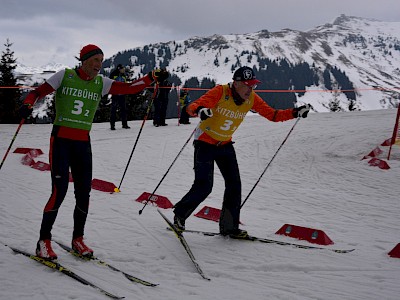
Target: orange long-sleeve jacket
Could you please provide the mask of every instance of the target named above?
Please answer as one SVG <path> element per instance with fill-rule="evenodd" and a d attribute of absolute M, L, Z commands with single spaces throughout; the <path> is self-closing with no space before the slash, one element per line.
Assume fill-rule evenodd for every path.
<path fill-rule="evenodd" d="M 243 109 L 239 112 L 240 106 L 237 106 L 234 102 L 231 89 L 229 85 L 218 85 L 210 90 L 187 107 L 187 112 L 192 116 L 196 116 L 198 108 L 201 107 L 211 108 L 213 111 L 213 118 L 225 119 L 219 122 L 214 119 L 210 126 L 200 124 L 196 130 L 195 139 L 203 141 L 211 144 L 218 145 L 225 144 L 231 141 L 234 132 L 240 124 L 242 120 L 233 120 L 236 119 L 243 119 Z M 258 95 L 253 91 L 249 99 L 251 99 L 245 104 L 248 104 L 244 114 L 248 112 L 250 109 L 257 112 L 262 116 L 271 121 L 276 122 L 286 121 L 294 118 L 293 113 L 293 109 L 278 110 L 271 107 Z M 221 138 L 217 135 L 222 131 L 217 128 L 216 125 L 221 124 L 221 128 L 224 127 L 223 136 L 220 133 Z M 231 124 L 236 125 L 231 129 L 227 129 L 226 124 Z"/>

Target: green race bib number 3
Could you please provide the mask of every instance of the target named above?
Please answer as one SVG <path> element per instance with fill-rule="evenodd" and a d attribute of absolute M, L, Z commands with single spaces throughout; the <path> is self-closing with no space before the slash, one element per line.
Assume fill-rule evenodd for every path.
<path fill-rule="evenodd" d="M 74 108 L 71 112 L 72 114 L 77 115 L 81 115 L 83 111 L 83 107 L 84 105 L 83 101 L 79 100 L 75 100 L 74 103 Z M 85 110 L 84 116 L 89 116 L 89 110 Z"/>

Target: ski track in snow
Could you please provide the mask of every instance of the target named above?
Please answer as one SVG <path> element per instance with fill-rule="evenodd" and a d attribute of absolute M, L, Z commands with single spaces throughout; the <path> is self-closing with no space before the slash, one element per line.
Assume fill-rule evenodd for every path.
<path fill-rule="evenodd" d="M 370 166 L 361 158 L 392 135 L 396 109 L 347 113 L 313 113 L 307 118 L 299 121 L 243 207 L 241 215 L 242 228 L 257 236 L 303 244 L 309 243 L 274 234 L 285 223 L 324 230 L 335 243 L 327 248 L 347 249 L 356 248 L 353 253 L 341 254 L 323 250 L 299 249 L 287 246 L 232 240 L 220 236 L 208 237 L 187 232 L 185 236 L 198 263 L 211 282 L 202 279 L 174 234 L 166 229 L 166 224 L 150 204 L 138 215 L 144 204 L 134 201 L 144 192 L 152 193 L 199 121 L 194 118 L 189 126 L 176 126 L 176 120 L 168 120 L 169 126 L 156 128 L 148 120 L 145 124 L 119 192 L 111 194 L 93 190 L 85 237 L 97 257 L 130 274 L 160 285 L 154 288 L 132 283 L 122 275 L 92 262 L 81 262 L 54 244 L 60 262 L 83 277 L 109 291 L 129 299 L 330 299 L 381 299 L 396 300 L 399 294 L 400 259 L 390 258 L 387 254 L 400 240 L 398 232 L 400 147 L 392 148 L 391 169 L 386 171 Z M 22 156 L 11 151 L 0 172 L 0 191 L 2 206 L 0 213 L 0 241 L 33 253 L 39 233 L 42 211 L 51 191 L 50 174 L 32 169 L 20 163 Z M 108 299 L 97 291 L 21 256 L 14 255 L 8 247 L 0 247 L 0 299 Z M 235 145 L 242 179 L 242 201 L 246 197 L 295 122 L 273 123 L 255 115 L 247 117 L 234 136 Z M 94 165 L 93 177 L 119 184 L 139 131 L 142 121 L 130 121 L 131 130 L 110 131 L 108 123 L 94 124 L 91 136 Z M 190 189 L 193 179 L 193 148 L 190 140 L 156 192 L 167 197 L 174 204 Z M 12 149 L 19 147 L 41 148 L 44 154 L 34 159 L 47 162 L 51 125 L 23 125 Z M 72 182 L 53 229 L 53 238 L 69 245 L 72 233 L 74 201 Z M 195 213 L 205 205 L 221 208 L 224 182 L 216 167 L 213 192 Z M 218 223 L 191 216 L 187 221 L 187 228 L 211 231 L 218 231 Z M 0 151 L 4 154 L 18 125 L 0 125 Z M 165 210 L 166 215 L 172 220 L 172 210 Z"/>

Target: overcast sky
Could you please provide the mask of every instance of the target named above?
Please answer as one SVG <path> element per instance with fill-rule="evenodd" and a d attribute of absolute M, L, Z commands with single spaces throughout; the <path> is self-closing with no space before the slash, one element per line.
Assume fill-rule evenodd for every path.
<path fill-rule="evenodd" d="M 383 21 L 393 21 L 400 22 L 400 0 L 394 0 L 268 0 L 149 0 L 69 0 L 65 1 L 51 0 L 0 0 L 0 50 L 4 51 L 7 37 L 13 43 L 12 50 L 19 63 L 31 66 L 40 66 L 53 62 L 73 66 L 77 63 L 75 57 L 84 45 L 92 43 L 102 48 L 106 59 L 119 51 L 158 42 L 167 42 L 173 40 L 183 40 L 195 36 L 209 36 L 213 34 L 248 33 L 266 29 L 270 31 L 276 31 L 287 28 L 305 31 L 332 21 L 341 14 L 375 19 Z"/>

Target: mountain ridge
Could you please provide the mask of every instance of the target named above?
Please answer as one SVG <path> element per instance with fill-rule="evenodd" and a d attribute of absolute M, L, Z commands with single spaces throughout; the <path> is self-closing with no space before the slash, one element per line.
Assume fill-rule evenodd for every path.
<path fill-rule="evenodd" d="M 306 86 L 305 90 L 313 93 L 296 94 L 296 103 L 310 102 L 317 111 L 328 111 L 329 103 L 336 99 L 341 104 L 343 110 L 347 110 L 349 99 L 342 93 L 335 93 L 335 90 L 346 89 L 337 83 L 332 74 L 328 74 L 333 82 L 333 86 L 329 91 L 326 84 L 325 69 L 337 68 L 350 79 L 357 98 L 358 109 L 364 110 L 396 107 L 399 103 L 400 67 L 400 22 L 387 22 L 352 16 L 341 15 L 329 23 L 318 26 L 307 31 L 284 29 L 274 32 L 264 29 L 253 33 L 237 34 L 216 34 L 205 37 L 194 36 L 184 40 L 155 43 L 118 52 L 105 60 L 103 66 L 106 74 L 119 63 L 126 65 L 135 76 L 141 76 L 156 67 L 166 67 L 174 77 L 172 81 L 177 86 L 193 87 L 187 84 L 191 78 L 197 77 L 200 84 L 206 78 L 220 84 L 231 81 L 233 71 L 238 67 L 246 65 L 252 67 L 261 75 L 270 67 L 261 62 L 266 59 L 279 64 L 286 60 L 291 67 L 301 63 L 307 63 L 317 75 L 319 83 Z M 289 84 L 289 90 L 296 90 Z"/>

